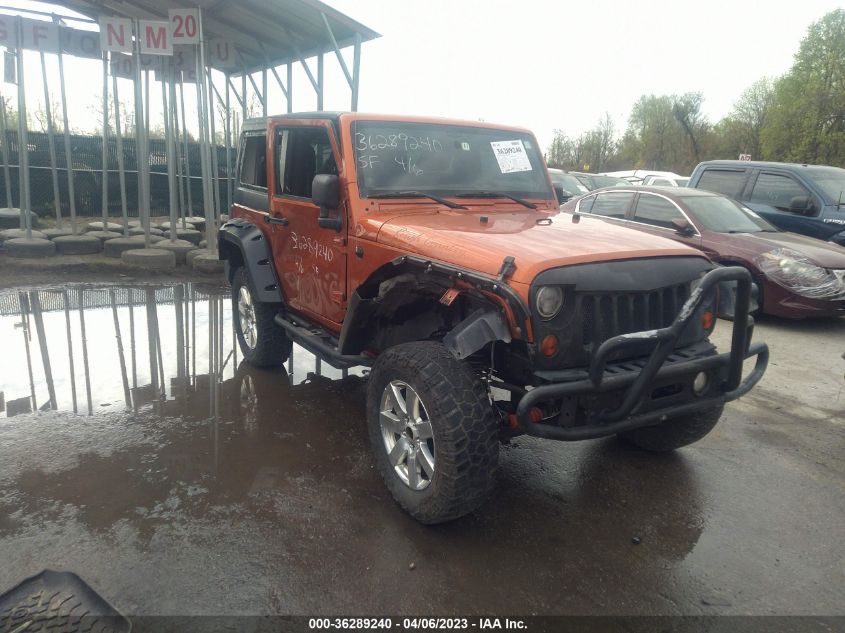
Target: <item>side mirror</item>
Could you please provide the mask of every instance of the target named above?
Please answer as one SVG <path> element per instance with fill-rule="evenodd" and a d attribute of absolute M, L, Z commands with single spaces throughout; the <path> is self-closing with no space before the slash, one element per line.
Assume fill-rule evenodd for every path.
<path fill-rule="evenodd" d="M 339 199 L 339 179 L 337 175 L 327 174 L 319 174 L 314 176 L 312 183 L 312 202 L 319 207 L 318 225 L 322 228 L 328 228 L 333 229 L 339 232 L 342 227 L 342 218 L 338 215 Z"/>
<path fill-rule="evenodd" d="M 690 224 L 688 220 L 680 218 L 676 218 L 671 221 L 672 226 L 679 235 L 687 237 L 694 235 L 695 231 L 694 227 Z"/>
<path fill-rule="evenodd" d="M 559 186 L 554 186 L 554 190 L 559 204 L 563 204 L 569 200 L 574 196 Z"/>
<path fill-rule="evenodd" d="M 791 199 L 789 209 L 790 212 L 804 215 L 808 215 L 813 212 L 814 208 L 812 200 L 810 196 L 796 196 Z"/>

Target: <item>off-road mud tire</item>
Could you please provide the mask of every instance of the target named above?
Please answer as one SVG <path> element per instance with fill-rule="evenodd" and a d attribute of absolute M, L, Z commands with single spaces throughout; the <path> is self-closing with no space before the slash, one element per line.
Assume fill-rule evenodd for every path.
<path fill-rule="evenodd" d="M 279 310 L 279 304 L 271 304 L 258 301 L 252 293 L 256 332 L 256 341 L 254 346 L 248 345 L 242 329 L 238 303 L 238 297 L 242 286 L 250 290 L 249 282 L 246 270 L 243 266 L 237 268 L 233 275 L 232 288 L 232 310 L 235 329 L 239 345 L 244 357 L 248 362 L 257 367 L 269 367 L 278 366 L 287 361 L 291 353 L 292 343 L 282 328 L 273 321 Z"/>
<path fill-rule="evenodd" d="M 374 364 L 367 388 L 367 415 L 369 436 L 378 467 L 392 496 L 405 511 L 422 523 L 433 524 L 449 521 L 470 513 L 482 505 L 493 488 L 498 460 L 498 426 L 486 389 L 467 363 L 457 360 L 442 344 L 435 342 L 415 342 L 395 346 L 382 353 Z M 435 471 L 429 485 L 422 490 L 413 490 L 399 478 L 389 461 L 383 439 L 379 417 L 383 391 L 391 380 L 403 380 L 418 393 L 431 419 L 435 448 Z"/>
<path fill-rule="evenodd" d="M 706 436 L 717 424 L 723 412 L 723 404 L 715 407 L 703 410 L 678 418 L 672 418 L 653 426 L 644 427 L 619 434 L 621 439 L 641 449 L 654 452 L 668 452 L 696 442 Z"/>

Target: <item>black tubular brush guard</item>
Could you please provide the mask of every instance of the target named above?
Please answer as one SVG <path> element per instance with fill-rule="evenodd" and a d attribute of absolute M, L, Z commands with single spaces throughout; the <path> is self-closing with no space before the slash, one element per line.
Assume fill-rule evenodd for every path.
<path fill-rule="evenodd" d="M 673 323 L 665 328 L 616 336 L 603 342 L 591 358 L 588 379 L 541 385 L 527 392 L 517 406 L 517 416 L 521 431 L 533 436 L 568 441 L 597 438 L 659 423 L 668 419 L 731 401 L 747 393 L 762 377 L 768 364 L 769 350 L 765 343 L 749 344 L 754 321 L 749 316 L 751 293 L 751 275 L 742 267 L 721 267 L 707 273 L 684 305 Z M 697 358 L 664 366 L 664 362 L 672 352 L 681 333 L 708 292 L 721 282 L 737 281 L 736 301 L 730 352 Z M 605 410 L 592 417 L 588 425 L 567 427 L 531 422 L 531 409 L 539 404 L 569 396 L 594 395 L 625 390 L 620 404 L 614 410 Z M 713 371 L 727 367 L 727 378 L 715 389 L 716 395 L 697 397 L 688 402 L 672 405 L 643 413 L 638 412 L 655 382 L 687 376 L 703 371 Z M 654 348 L 641 370 L 620 375 L 604 376 L 609 358 L 622 350 L 652 342 Z M 756 356 L 756 365 L 746 379 L 742 379 L 743 361 Z"/>

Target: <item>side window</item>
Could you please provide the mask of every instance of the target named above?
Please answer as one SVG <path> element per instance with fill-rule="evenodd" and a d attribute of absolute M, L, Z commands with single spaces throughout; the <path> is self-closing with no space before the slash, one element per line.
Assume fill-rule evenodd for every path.
<path fill-rule="evenodd" d="M 738 196 L 741 192 L 746 179 L 746 173 L 742 171 L 718 169 L 705 169 L 700 178 L 697 187 L 705 190 L 723 194 L 732 197 Z"/>
<path fill-rule="evenodd" d="M 620 219 L 625 219 L 626 212 L 635 194 L 627 192 L 606 192 L 597 195 L 594 203 L 592 206 L 592 214 L 601 216 Z"/>
<path fill-rule="evenodd" d="M 277 158 L 275 166 L 276 172 L 276 193 L 291 196 L 310 198 L 312 194 L 312 181 L 316 174 L 337 174 L 337 166 L 327 132 L 323 127 L 278 128 L 274 144 Z"/>
<path fill-rule="evenodd" d="M 683 215 L 673 203 L 666 199 L 658 196 L 645 193 L 641 193 L 638 199 L 636 206 L 634 220 L 643 223 L 663 228 L 673 229 L 671 222 L 675 219 L 684 219 Z"/>
<path fill-rule="evenodd" d="M 265 134 L 259 134 L 245 136 L 241 164 L 240 177 L 239 179 L 241 184 L 253 187 L 267 188 L 266 151 L 266 138 Z"/>
<path fill-rule="evenodd" d="M 763 172 L 758 177 L 753 189 L 749 202 L 768 205 L 772 206 L 780 210 L 789 211 L 792 198 L 800 196 L 810 196 L 809 192 L 800 184 L 789 176 Z"/>
<path fill-rule="evenodd" d="M 583 198 L 578 204 L 577 210 L 582 213 L 590 213 L 592 209 L 596 196 L 588 196 L 590 197 Z"/>
<path fill-rule="evenodd" d="M 651 185 L 656 186 L 671 186 L 672 183 L 669 181 L 670 180 L 657 178 L 657 179 L 652 180 Z"/>

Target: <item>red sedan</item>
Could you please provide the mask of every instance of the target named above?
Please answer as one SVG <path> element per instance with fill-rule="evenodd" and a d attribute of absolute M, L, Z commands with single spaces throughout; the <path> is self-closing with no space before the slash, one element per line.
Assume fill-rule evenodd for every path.
<path fill-rule="evenodd" d="M 806 236 L 780 231 L 745 206 L 721 195 L 697 189 L 660 187 L 608 187 L 574 199 L 561 206 L 562 210 L 596 217 L 634 229 L 664 236 L 700 249 L 715 262 L 726 265 L 741 265 L 749 270 L 758 289 L 761 312 L 791 318 L 845 315 L 845 248 Z"/>

